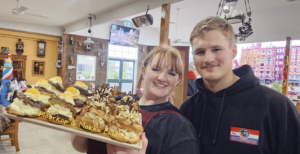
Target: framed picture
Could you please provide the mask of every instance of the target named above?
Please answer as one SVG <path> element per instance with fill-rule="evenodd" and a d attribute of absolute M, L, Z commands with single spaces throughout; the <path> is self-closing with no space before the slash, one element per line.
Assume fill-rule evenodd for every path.
<path fill-rule="evenodd" d="M 45 61 L 37 61 L 33 60 L 32 76 L 44 76 L 45 70 Z"/>
<path fill-rule="evenodd" d="M 1 53 L 9 54 L 9 48 L 7 47 L 1 47 Z"/>
<path fill-rule="evenodd" d="M 38 46 L 37 51 L 37 56 L 40 57 L 45 57 L 46 43 L 47 42 L 41 41 L 37 41 Z"/>

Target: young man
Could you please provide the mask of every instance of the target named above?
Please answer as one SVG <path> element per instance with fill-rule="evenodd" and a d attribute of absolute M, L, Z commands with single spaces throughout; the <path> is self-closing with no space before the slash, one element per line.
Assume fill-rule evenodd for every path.
<path fill-rule="evenodd" d="M 259 84 L 259 79 L 255 77 L 250 66 L 246 65 L 232 71 L 232 61 L 237 54 L 236 43 L 232 26 L 223 19 L 216 17 L 208 17 L 197 24 L 192 32 L 190 39 L 193 49 L 193 58 L 197 72 L 203 77 L 196 81 L 199 92 L 188 99 L 180 108 L 184 116 L 190 120 L 195 128 L 199 137 L 201 154 L 280 154 L 300 154 L 300 116 L 295 107 L 289 99 L 276 91 Z"/>

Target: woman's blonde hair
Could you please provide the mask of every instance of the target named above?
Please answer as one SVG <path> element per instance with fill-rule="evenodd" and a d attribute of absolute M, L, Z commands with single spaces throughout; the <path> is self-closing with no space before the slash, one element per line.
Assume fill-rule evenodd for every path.
<path fill-rule="evenodd" d="M 156 67 L 159 67 L 162 63 L 164 60 L 166 67 L 172 66 L 171 67 L 171 71 L 177 72 L 176 73 L 180 76 L 181 76 L 183 72 L 183 63 L 179 52 L 176 48 L 166 45 L 161 45 L 156 47 L 145 57 L 145 58 L 142 63 L 142 67 L 143 65 L 145 68 L 151 63 L 153 59 L 157 54 L 159 55 L 159 59 Z M 140 88 L 142 83 L 143 77 L 142 70 L 137 84 L 137 89 L 139 89 Z M 141 92 L 138 90 L 135 92 L 138 94 Z"/>

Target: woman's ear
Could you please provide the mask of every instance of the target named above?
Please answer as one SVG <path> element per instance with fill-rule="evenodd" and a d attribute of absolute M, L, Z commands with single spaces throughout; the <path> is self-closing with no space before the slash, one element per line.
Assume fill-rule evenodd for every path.
<path fill-rule="evenodd" d="M 181 83 L 182 79 L 182 75 L 180 75 L 177 82 L 176 86 L 177 86 Z"/>
<path fill-rule="evenodd" d="M 145 66 L 142 66 L 142 74 L 144 77 L 146 69 Z"/>

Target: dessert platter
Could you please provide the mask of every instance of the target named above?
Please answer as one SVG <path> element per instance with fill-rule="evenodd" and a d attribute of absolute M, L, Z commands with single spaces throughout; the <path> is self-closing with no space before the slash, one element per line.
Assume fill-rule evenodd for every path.
<path fill-rule="evenodd" d="M 7 106 L 7 111 L 6 116 L 11 119 L 19 120 L 62 131 L 78 135 L 84 137 L 131 149 L 141 149 L 141 145 L 140 136 L 143 131 L 141 116 L 138 104 L 130 95 L 124 95 L 118 102 L 111 94 L 112 87 L 111 89 L 108 85 L 103 85 L 100 89 L 96 89 L 94 93 L 89 93 L 87 85 L 83 82 L 77 80 L 74 85 L 65 89 L 62 85 L 62 79 L 57 76 L 47 80 L 41 79 L 36 83 L 34 84 L 34 88 L 27 89 L 25 92 L 19 92 L 14 95 L 14 98 L 11 104 Z"/>

